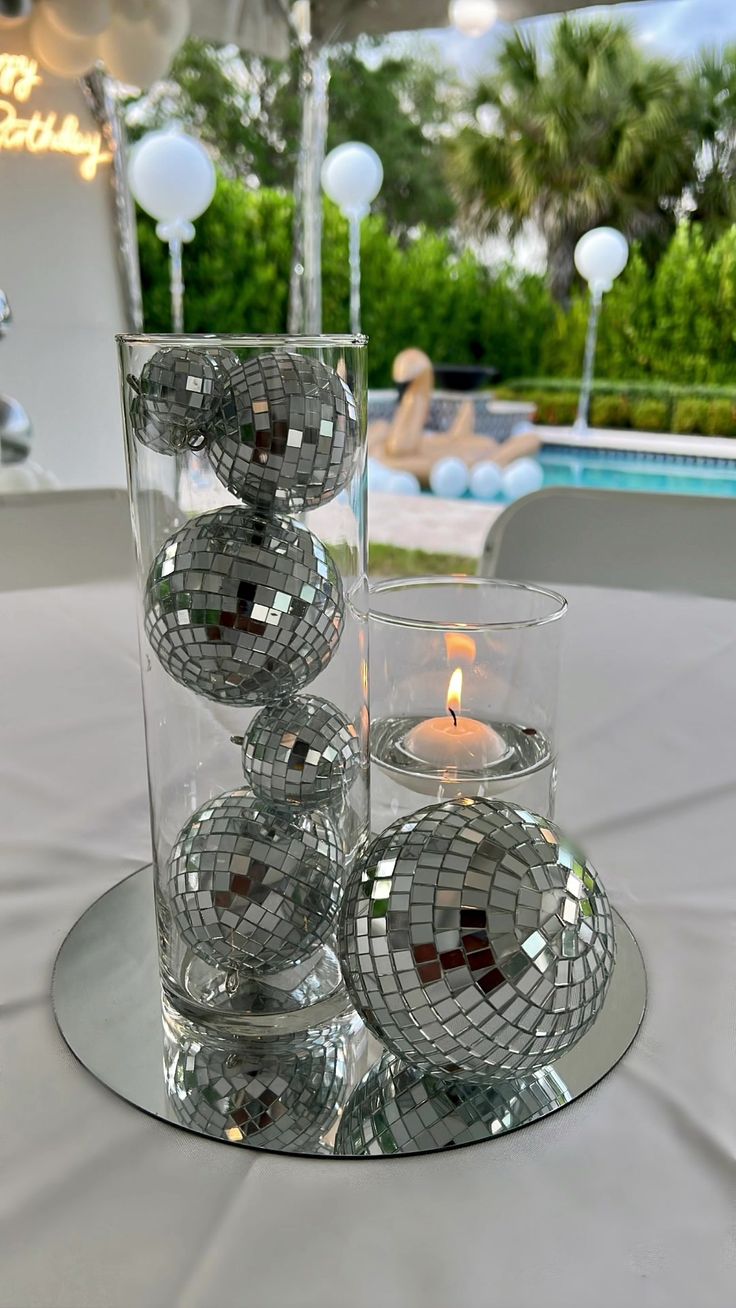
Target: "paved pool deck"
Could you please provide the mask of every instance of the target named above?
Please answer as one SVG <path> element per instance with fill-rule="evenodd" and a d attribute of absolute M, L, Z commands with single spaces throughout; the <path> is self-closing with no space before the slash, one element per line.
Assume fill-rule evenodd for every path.
<path fill-rule="evenodd" d="M 401 496 L 370 491 L 368 499 L 368 519 L 369 539 L 374 542 L 434 553 L 463 555 L 467 557 L 480 558 L 489 528 L 502 511 L 503 505 L 475 503 L 468 500 L 453 500 L 430 496 Z"/>

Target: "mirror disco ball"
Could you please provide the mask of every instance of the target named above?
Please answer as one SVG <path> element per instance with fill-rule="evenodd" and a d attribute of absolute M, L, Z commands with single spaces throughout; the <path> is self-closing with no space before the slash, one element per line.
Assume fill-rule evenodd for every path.
<path fill-rule="evenodd" d="M 330 502 L 353 477 L 359 452 L 358 416 L 352 393 L 336 372 L 315 358 L 292 353 L 270 354 L 255 357 L 228 369 L 229 383 L 221 418 L 207 440 L 208 457 L 217 476 L 233 494 L 247 503 L 264 508 L 272 506 L 294 513 Z"/>
<path fill-rule="evenodd" d="M 355 726 L 336 706 L 319 697 L 307 696 L 264 708 L 250 723 L 243 741 L 243 768 L 246 779 L 258 795 L 274 805 L 290 807 L 315 807 L 336 799 L 350 788 L 360 766 L 360 748 Z"/>
<path fill-rule="evenodd" d="M 173 926 L 198 956 L 213 967 L 244 968 L 259 975 L 298 964 L 309 957 L 332 934 L 339 905 L 342 858 L 335 831 L 323 815 L 278 816 L 259 803 L 249 790 L 241 789 L 223 793 L 200 807 L 180 831 L 169 858 L 167 896 Z"/>
<path fill-rule="evenodd" d="M 179 683 L 214 701 L 240 705 L 265 704 L 295 692 L 317 676 L 332 658 L 342 634 L 344 615 L 342 581 L 325 547 L 306 527 L 281 517 L 262 517 L 239 505 L 209 512 L 184 524 L 165 542 L 152 564 L 145 590 L 145 634 L 165 670 Z"/>
<path fill-rule="evenodd" d="M 344 1020 L 323 1028 L 265 1039 L 247 1038 L 210 1038 L 198 1031 L 176 1030 L 169 1021 L 164 1023 L 164 1068 L 168 1100 L 176 1120 L 191 1130 L 232 1143 L 285 1152 L 321 1153 L 321 1140 L 344 1099 L 348 1073 L 347 1042 L 350 1032 Z"/>
<path fill-rule="evenodd" d="M 177 345 L 160 349 L 144 363 L 139 378 L 128 377 L 129 384 L 136 393 L 136 399 L 131 404 L 131 421 L 137 438 L 144 444 L 160 453 L 171 453 L 188 445 L 202 445 L 219 416 L 227 388 L 227 357 L 223 355 L 218 359 L 205 351 Z"/>
<path fill-rule="evenodd" d="M 356 1157 L 414 1153 L 456 1147 L 482 1141 L 531 1122 L 570 1100 L 571 1096 L 564 1083 L 552 1069 L 546 1068 L 526 1079 L 490 1084 L 434 1076 L 406 1066 L 394 1054 L 386 1053 L 366 1075 L 352 1093 L 343 1111 L 335 1145 L 336 1154 Z"/>
<path fill-rule="evenodd" d="M 393 1052 L 416 1068 L 441 1074 L 495 1080 L 529 1075 L 563 1055 L 587 1032 L 601 1009 L 614 966 L 614 931 L 611 907 L 597 875 L 551 822 L 512 805 L 486 798 L 446 800 L 395 822 L 374 841 L 349 878 L 340 919 L 339 950 L 348 991 L 366 1023 Z"/>

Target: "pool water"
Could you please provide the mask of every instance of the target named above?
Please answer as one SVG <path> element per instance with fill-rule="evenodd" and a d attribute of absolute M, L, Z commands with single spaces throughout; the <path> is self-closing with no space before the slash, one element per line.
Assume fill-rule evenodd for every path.
<path fill-rule="evenodd" d="M 544 486 L 577 486 L 594 488 L 732 497 L 736 497 L 736 456 L 733 460 L 616 450 L 577 449 L 573 446 L 544 446 L 538 458 L 544 470 Z"/>

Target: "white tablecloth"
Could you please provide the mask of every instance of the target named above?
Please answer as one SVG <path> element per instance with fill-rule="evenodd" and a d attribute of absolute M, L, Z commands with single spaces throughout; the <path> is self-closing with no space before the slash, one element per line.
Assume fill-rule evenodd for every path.
<path fill-rule="evenodd" d="M 150 857 L 145 770 L 132 592 L 120 585 L 0 595 L 2 758 L 0 762 L 1 991 L 0 1304 L 9 1308 L 210 1308 L 221 1303 L 274 1308 L 682 1308 L 733 1308 L 736 1298 L 734 1248 L 735 1148 L 734 960 L 736 956 L 736 606 L 722 601 L 572 590 L 562 685 L 562 749 L 558 818 L 583 839 L 611 894 L 638 935 L 648 969 L 651 996 L 643 1030 L 626 1060 L 585 1099 L 526 1132 L 444 1156 L 363 1164 L 280 1159 L 211 1143 L 150 1120 L 104 1090 L 75 1063 L 55 1030 L 48 997 L 52 959 L 66 931 L 91 899 Z"/>

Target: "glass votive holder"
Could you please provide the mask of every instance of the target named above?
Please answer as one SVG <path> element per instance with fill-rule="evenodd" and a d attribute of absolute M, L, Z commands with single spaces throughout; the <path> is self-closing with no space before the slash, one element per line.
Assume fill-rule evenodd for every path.
<path fill-rule="evenodd" d="M 558 679 L 560 642 L 567 602 L 561 595 L 541 587 L 493 579 L 447 576 L 383 581 L 371 586 L 370 635 L 372 828 L 376 833 L 401 816 L 437 800 L 477 796 L 500 798 L 542 815 L 553 817 L 556 784 Z"/>

